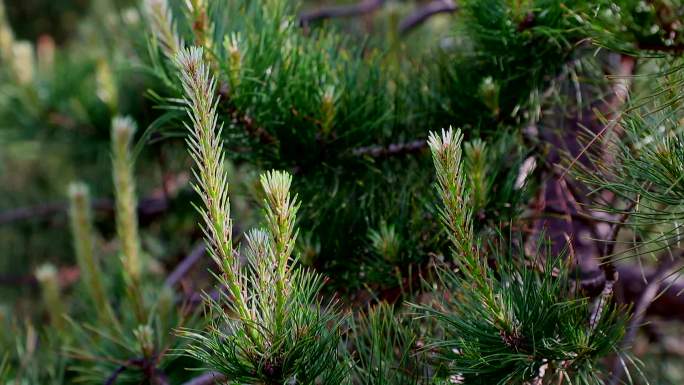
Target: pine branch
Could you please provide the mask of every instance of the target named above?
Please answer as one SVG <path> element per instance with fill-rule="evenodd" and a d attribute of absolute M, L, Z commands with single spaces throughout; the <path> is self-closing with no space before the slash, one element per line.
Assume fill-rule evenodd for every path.
<path fill-rule="evenodd" d="M 115 189 L 116 225 L 118 238 L 121 244 L 122 263 L 127 294 L 133 306 L 138 322 L 143 323 L 145 318 L 144 301 L 141 288 L 141 278 L 146 267 L 142 259 L 138 227 L 139 223 L 136 209 L 137 201 L 135 189 L 134 166 L 131 145 L 136 128 L 135 122 L 130 117 L 115 117 L 112 121 L 111 134 L 113 181 Z"/>
<path fill-rule="evenodd" d="M 391 144 L 387 146 L 370 146 L 357 148 L 352 150 L 352 154 L 355 156 L 367 156 L 375 158 L 381 158 L 394 156 L 398 156 L 423 152 L 427 147 L 427 142 L 424 140 L 416 140 L 404 143 Z"/>
<path fill-rule="evenodd" d="M 641 294 L 633 311 L 633 315 L 622 343 L 622 350 L 624 351 L 630 348 L 645 317 L 648 309 L 660 291 L 665 279 L 669 276 L 673 270 L 678 270 L 684 267 L 684 262 L 681 252 L 672 260 L 666 261 L 662 261 Z M 613 375 L 608 385 L 618 385 L 624 373 L 624 363 L 618 359 L 613 367 Z"/>
<path fill-rule="evenodd" d="M 80 271 L 81 278 L 101 320 L 110 321 L 114 321 L 114 317 L 103 285 L 103 273 L 95 257 L 95 250 L 94 233 L 88 188 L 84 184 L 76 183 L 71 185 L 69 189 L 71 226 L 77 260 Z"/>
<path fill-rule="evenodd" d="M 195 245 L 191 251 L 174 269 L 168 276 L 165 282 L 165 285 L 171 287 L 175 286 L 192 268 L 206 253 L 206 246 L 204 243 L 200 243 Z"/>
<path fill-rule="evenodd" d="M 203 374 L 183 383 L 183 385 L 208 385 L 221 383 L 226 380 L 226 377 L 222 374 L 218 372 L 209 372 Z"/>
<path fill-rule="evenodd" d="M 371 13 L 375 11 L 384 5 L 385 0 L 362 0 L 361 2 L 351 5 L 333 6 L 303 13 L 299 16 L 300 25 L 305 26 L 312 22 L 331 18 L 350 17 L 358 16 Z"/>
<path fill-rule="evenodd" d="M 459 10 L 458 5 L 452 0 L 434 0 L 429 3 L 421 7 L 404 19 L 403 19 L 399 25 L 400 34 L 406 34 L 435 15 L 443 13 L 453 13 Z"/>
<path fill-rule="evenodd" d="M 59 331 L 63 333 L 65 328 L 64 315 L 66 314 L 65 307 L 61 297 L 61 289 L 58 280 L 58 273 L 56 268 L 51 264 L 47 263 L 40 266 L 35 272 L 35 276 L 41 287 L 42 296 L 44 305 L 48 312 L 51 325 Z"/>
<path fill-rule="evenodd" d="M 637 303 L 645 291 L 649 283 L 654 281 L 656 271 L 644 272 L 644 267 L 636 264 L 635 265 L 617 266 L 618 278 L 616 292 L 620 294 L 620 299 L 626 303 Z M 659 317 L 664 319 L 684 321 L 684 295 L 680 294 L 684 292 L 684 282 L 675 281 L 671 283 L 669 282 L 657 297 L 646 309 L 646 315 L 649 317 Z"/>
<path fill-rule="evenodd" d="M 16 222 L 33 219 L 53 216 L 59 213 L 66 212 L 68 209 L 68 204 L 63 202 L 54 202 L 52 203 L 48 203 L 32 206 L 21 207 L 10 209 L 0 213 L 0 225 L 12 224 Z M 107 201 L 109 208 L 113 207 L 111 201 Z M 96 199 L 93 203 L 94 207 L 97 205 L 98 201 Z"/>
<path fill-rule="evenodd" d="M 140 280 L 143 268 L 139 242 L 138 221 L 136 209 L 137 201 L 135 189 L 131 143 L 136 127 L 135 123 L 131 118 L 115 117 L 112 122 L 111 138 L 112 142 L 112 153 L 115 193 L 117 233 L 122 245 L 124 268 L 131 279 L 136 282 Z"/>
<path fill-rule="evenodd" d="M 242 320 L 246 321 L 250 319 L 241 287 L 239 285 L 239 262 L 234 254 L 232 240 L 232 221 L 230 217 L 230 205 L 228 193 L 227 171 L 224 164 L 225 159 L 221 135 L 222 127 L 217 127 L 217 100 L 215 100 L 216 83 L 203 60 L 203 49 L 195 47 L 179 52 L 175 59 L 178 66 L 185 95 L 184 103 L 192 125 L 184 124 L 191 135 L 187 141 L 190 153 L 197 167 L 195 189 L 202 199 L 204 207 L 198 208 L 204 223 L 203 228 L 210 255 L 224 275 L 235 304 L 235 308 Z"/>
<path fill-rule="evenodd" d="M 49 220 L 53 217 L 68 211 L 69 204 L 65 202 L 53 202 L 48 203 L 11 209 L 0 213 L 0 226 L 5 225 L 10 225 L 16 222 L 35 220 Z M 155 195 L 140 199 L 137 208 L 137 215 L 142 223 L 148 223 L 167 211 L 169 202 L 166 198 Z M 106 198 L 92 198 L 92 209 L 100 213 L 115 214 L 115 204 L 113 200 Z"/>
<path fill-rule="evenodd" d="M 173 183 L 167 183 L 167 187 L 169 184 L 174 188 L 169 188 L 164 191 L 155 191 L 139 200 L 136 208 L 138 217 L 141 224 L 149 223 L 168 210 L 170 201 L 168 197 L 173 197 L 187 185 L 187 174 L 182 174 L 177 176 Z M 15 208 L 0 212 L 0 226 L 13 224 L 17 222 L 33 220 L 49 220 L 53 217 L 68 211 L 70 203 L 61 201 L 53 202 Z M 115 204 L 113 200 L 108 198 L 91 198 L 91 208 L 99 214 L 115 214 Z"/>

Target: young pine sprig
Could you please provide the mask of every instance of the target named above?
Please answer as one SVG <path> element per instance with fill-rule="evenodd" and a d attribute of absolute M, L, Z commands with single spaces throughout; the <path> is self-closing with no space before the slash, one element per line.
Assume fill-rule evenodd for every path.
<path fill-rule="evenodd" d="M 136 124 L 131 118 L 123 117 L 115 117 L 112 121 L 111 137 L 113 174 L 114 184 L 116 191 L 116 218 L 117 234 L 121 243 L 122 264 L 127 287 L 139 321 L 144 322 L 142 297 L 140 293 L 140 283 L 144 265 L 140 248 L 138 229 L 137 206 L 133 168 L 133 161 L 131 149 L 131 144 L 136 128 Z"/>
<path fill-rule="evenodd" d="M 208 298 L 211 327 L 205 331 L 181 330 L 181 334 L 193 341 L 186 353 L 238 383 L 255 384 L 317 383 L 338 384 L 343 382 L 346 374 L 338 353 L 340 317 L 332 305 L 323 305 L 316 297 L 323 283 L 320 277 L 302 269 L 293 269 L 292 253 L 297 233 L 294 226 L 298 204 L 290 192 L 292 177 L 284 172 L 272 171 L 262 175 L 261 182 L 265 195 L 266 228 L 248 231 L 245 250 L 248 266 L 241 268 L 237 252 L 233 248 L 227 178 L 221 136 L 221 127 L 217 125 L 215 82 L 204 60 L 202 48 L 190 48 L 179 53 L 176 60 L 185 94 L 184 104 L 190 118 L 188 147 L 195 164 L 196 189 L 202 200 L 203 207 L 199 208 L 209 252 L 221 271 L 217 277 L 221 288 L 218 299 Z"/>
<path fill-rule="evenodd" d="M 472 230 L 471 218 L 472 206 L 461 160 L 461 133 L 450 129 L 439 135 L 431 133 L 429 142 L 437 172 L 437 188 L 443 204 L 440 214 L 454 246 L 454 262 L 460 271 L 456 272 L 446 270 L 441 273 L 442 282 L 448 293 L 438 309 L 423 307 L 423 311 L 432 316 L 444 331 L 444 338 L 432 343 L 438 352 L 440 368 L 451 382 L 473 384 L 543 384 L 564 381 L 571 384 L 603 384 L 604 377 L 600 368 L 601 359 L 617 352 L 624 333 L 626 319 L 615 306 L 606 306 L 595 309 L 587 298 L 582 297 L 569 274 L 568 264 L 562 260 L 562 256 L 552 256 L 536 253 L 540 263 L 526 263 L 524 255 L 508 242 L 493 240 L 484 248 L 482 242 Z M 542 266 L 539 271 L 529 266 Z M 488 256 L 481 250 L 488 250 Z"/>
<path fill-rule="evenodd" d="M 155 41 L 159 44 L 162 51 L 167 58 L 172 59 L 180 50 L 184 46 L 184 42 L 178 33 L 174 22 L 172 13 L 167 0 L 145 0 L 144 7 L 146 16 Z"/>
<path fill-rule="evenodd" d="M 131 118 L 117 117 L 112 120 L 111 139 L 111 149 L 115 197 L 117 232 L 120 243 L 120 263 L 116 272 L 122 277 L 123 287 L 105 284 L 107 278 L 96 257 L 95 242 L 95 230 L 92 222 L 91 203 L 87 187 L 81 183 L 74 183 L 69 187 L 70 207 L 70 216 L 77 262 L 83 279 L 83 285 L 90 304 L 83 312 L 67 317 L 71 326 L 65 348 L 70 363 L 78 381 L 86 383 L 165 383 L 168 376 L 164 371 L 175 358 L 165 353 L 171 349 L 180 347 L 171 330 L 183 326 L 193 317 L 185 313 L 186 309 L 177 309 L 170 287 L 154 288 L 154 295 L 150 289 L 161 282 L 150 279 L 146 267 L 147 261 L 141 249 L 138 227 L 136 188 L 134 177 L 134 162 L 131 145 L 136 126 Z"/>

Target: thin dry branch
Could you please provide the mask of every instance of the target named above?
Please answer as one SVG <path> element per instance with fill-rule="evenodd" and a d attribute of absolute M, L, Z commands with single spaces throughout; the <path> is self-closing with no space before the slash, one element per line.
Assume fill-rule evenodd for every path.
<path fill-rule="evenodd" d="M 674 260 L 661 262 L 657 270 L 650 278 L 648 283 L 642 292 L 635 306 L 633 316 L 630 322 L 622 344 L 621 351 L 625 351 L 629 349 L 635 339 L 637 331 L 642 324 L 649 308 L 656 298 L 659 293 L 665 279 L 670 275 L 673 270 L 681 269 L 684 265 L 684 261 L 680 255 L 676 256 Z M 615 385 L 619 384 L 624 373 L 624 363 L 618 359 L 613 368 L 613 374 L 608 385 Z"/>
<path fill-rule="evenodd" d="M 192 379 L 184 383 L 183 385 L 207 385 L 216 384 L 226 380 L 226 377 L 222 374 L 218 372 L 208 372 Z"/>
<path fill-rule="evenodd" d="M 433 16 L 442 13 L 451 13 L 456 12 L 459 8 L 457 4 L 452 0 L 435 0 L 417 9 L 417 10 L 401 21 L 399 28 L 401 34 L 406 34 Z"/>
<path fill-rule="evenodd" d="M 13 209 L 0 213 L 0 225 L 6 225 L 22 221 L 38 219 L 45 220 L 59 214 L 64 213 L 68 210 L 68 204 L 65 202 L 52 202 L 31 206 L 21 207 Z M 147 218 L 153 217 L 167 210 L 168 206 L 168 201 L 163 197 L 151 197 L 140 200 L 138 207 L 138 214 L 142 222 Z M 93 210 L 101 212 L 114 212 L 114 203 L 111 199 L 103 198 L 98 198 L 93 200 L 92 206 Z"/>
<path fill-rule="evenodd" d="M 206 246 L 204 242 L 201 242 L 194 246 L 190 253 L 181 261 L 169 275 L 166 280 L 165 284 L 170 287 L 174 286 L 179 282 L 206 253 Z"/>
<path fill-rule="evenodd" d="M 375 11 L 384 5 L 385 0 L 362 0 L 361 2 L 350 5 L 330 6 L 307 12 L 302 13 L 299 18 L 300 25 L 305 26 L 312 22 L 331 18 L 350 17 L 358 16 L 371 13 Z"/>
<path fill-rule="evenodd" d="M 352 151 L 353 155 L 358 156 L 369 156 L 375 158 L 388 157 L 390 156 L 403 155 L 421 152 L 427 148 L 427 142 L 423 139 L 419 140 L 416 140 L 405 143 L 391 144 L 387 147 L 383 146 L 370 146 L 357 148 Z"/>
<path fill-rule="evenodd" d="M 181 173 L 172 178 L 166 180 L 163 187 L 152 191 L 150 195 L 139 200 L 137 207 L 137 213 L 141 223 L 145 223 L 163 213 L 169 208 L 169 198 L 173 198 L 184 188 L 188 185 L 189 177 L 188 173 Z M 45 203 L 29 206 L 19 207 L 0 212 L 0 226 L 22 221 L 33 220 L 47 220 L 57 215 L 67 212 L 68 208 L 68 202 L 64 201 L 57 201 L 53 202 Z M 115 208 L 113 200 L 106 198 L 94 198 L 92 201 L 92 209 L 99 212 L 110 213 L 114 213 Z"/>

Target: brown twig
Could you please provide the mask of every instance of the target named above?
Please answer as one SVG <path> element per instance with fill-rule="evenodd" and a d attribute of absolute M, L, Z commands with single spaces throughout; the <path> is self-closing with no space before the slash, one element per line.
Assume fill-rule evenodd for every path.
<path fill-rule="evenodd" d="M 224 375 L 218 372 L 209 372 L 203 374 L 188 381 L 182 385 L 209 385 L 217 383 L 226 379 Z"/>
<path fill-rule="evenodd" d="M 327 7 L 303 13 L 299 16 L 300 25 L 305 26 L 312 22 L 331 18 L 352 17 L 371 13 L 380 8 L 385 2 L 385 0 L 363 0 L 358 3 L 350 5 L 344 5 Z"/>
<path fill-rule="evenodd" d="M 181 173 L 172 178 L 167 178 L 164 183 L 164 187 L 153 191 L 150 195 L 141 199 L 138 203 L 138 214 L 140 221 L 144 223 L 164 212 L 168 209 L 169 202 L 169 198 L 174 196 L 189 183 L 189 175 L 186 173 Z M 26 220 L 41 219 L 43 220 L 68 211 L 68 204 L 65 202 L 51 202 L 32 206 L 20 207 L 8 210 L 0 213 L 0 226 Z M 106 198 L 96 198 L 92 200 L 92 207 L 94 211 L 114 213 L 114 204 L 113 200 Z"/>
<path fill-rule="evenodd" d="M 399 28 L 401 34 L 406 34 L 433 16 L 442 13 L 452 13 L 457 11 L 459 7 L 453 0 L 434 0 L 426 5 L 417 9 L 417 10 L 401 21 Z"/>
<path fill-rule="evenodd" d="M 201 242 L 194 246 L 190 253 L 183 259 L 169 275 L 166 280 L 165 283 L 167 286 L 172 287 L 176 285 L 192 268 L 205 254 L 206 250 L 205 242 Z"/>
<path fill-rule="evenodd" d="M 369 156 L 375 158 L 379 158 L 392 156 L 403 155 L 422 152 L 423 150 L 427 148 L 427 144 L 426 140 L 422 139 L 420 140 L 415 140 L 407 143 L 391 144 L 387 147 L 381 146 L 370 146 L 357 148 L 352 151 L 353 155 L 358 156 Z"/>
<path fill-rule="evenodd" d="M 676 281 L 668 285 L 656 299 L 651 303 L 646 312 L 648 316 L 654 316 L 666 319 L 684 321 L 684 295 L 680 295 L 684 290 L 684 282 Z M 620 278 L 618 282 L 623 295 L 625 303 L 636 303 L 648 286 L 648 282 L 654 281 L 655 271 L 644 271 L 643 267 L 636 265 L 618 265 L 616 268 Z"/>
<path fill-rule="evenodd" d="M 37 219 L 46 219 L 62 213 L 68 211 L 68 204 L 64 202 L 53 202 L 32 206 L 20 207 L 0 213 L 0 225 L 6 225 L 21 221 Z M 138 207 L 138 214 L 143 222 L 149 217 L 153 217 L 167 210 L 168 206 L 168 201 L 163 197 L 151 197 L 140 200 Z M 114 212 L 114 203 L 111 199 L 103 198 L 93 199 L 92 206 L 93 210 L 103 212 Z"/>
<path fill-rule="evenodd" d="M 642 324 L 648 309 L 655 299 L 659 292 L 664 279 L 668 277 L 671 271 L 682 268 L 684 263 L 680 254 L 672 260 L 661 263 L 642 292 L 636 304 L 632 318 L 628 326 L 627 331 L 622 343 L 622 351 L 629 349 L 635 339 L 637 331 Z M 618 385 L 624 372 L 624 365 L 620 359 L 617 359 L 613 368 L 613 375 L 608 385 Z"/>

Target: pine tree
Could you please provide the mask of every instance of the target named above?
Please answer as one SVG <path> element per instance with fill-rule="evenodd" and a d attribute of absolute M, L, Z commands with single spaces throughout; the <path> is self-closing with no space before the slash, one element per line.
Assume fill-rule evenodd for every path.
<path fill-rule="evenodd" d="M 61 231 L 58 238 L 46 227 L 39 237 L 55 250 L 55 257 L 33 256 L 25 262 L 1 262 L 11 269 L 30 272 L 40 290 L 18 296 L 9 313 L 0 307 L 0 383 L 210 384 L 560 384 L 669 383 L 663 368 L 674 355 L 655 356 L 676 334 L 652 325 L 646 355 L 639 329 L 650 316 L 681 318 L 681 214 L 684 192 L 681 120 L 682 48 L 680 15 L 684 8 L 678 1 L 438 0 L 424 4 L 372 1 L 326 8 L 289 1 L 144 0 L 128 9 L 97 0 L 80 24 L 79 41 L 62 47 L 43 37 L 34 45 L 17 37 L 0 5 L 0 114 L 4 123 L 0 135 L 14 152 L 0 157 L 15 162 L 27 142 L 39 156 L 35 173 L 51 175 L 41 194 L 67 193 L 51 223 Z M 11 245 L 29 237 L 19 223 L 0 234 Z M 7 188 L 6 206 L 22 200 L 23 187 Z M 0 165 L 2 185 L 11 186 L 11 163 Z M 70 224 L 72 246 L 59 243 Z M 35 310 L 22 310 L 23 301 L 41 303 Z M 144 218 L 150 200 L 157 216 Z M 28 250 L 41 250 L 25 241 Z"/>

